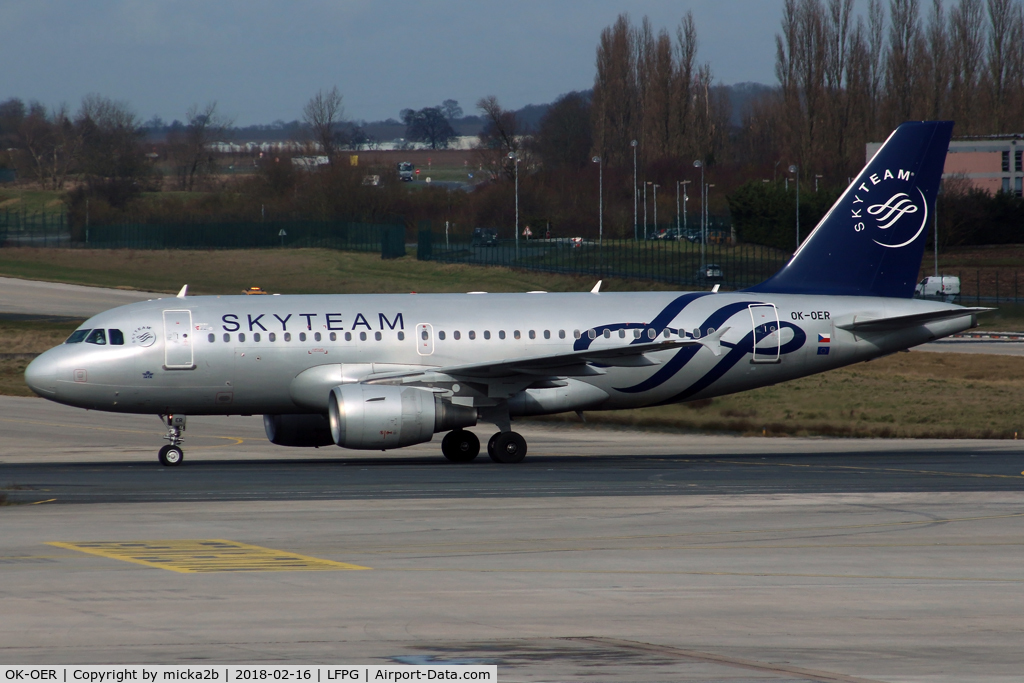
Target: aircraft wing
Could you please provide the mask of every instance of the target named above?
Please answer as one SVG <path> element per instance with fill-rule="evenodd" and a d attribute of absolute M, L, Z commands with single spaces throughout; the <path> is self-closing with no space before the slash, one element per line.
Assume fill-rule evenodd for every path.
<path fill-rule="evenodd" d="M 981 307 L 942 310 L 908 315 L 879 318 L 862 318 L 856 315 L 851 322 L 836 323 L 837 328 L 853 332 L 887 331 L 901 329 L 936 321 L 953 319 L 970 315 L 991 311 L 996 309 Z"/>
<path fill-rule="evenodd" d="M 683 339 L 656 341 L 605 348 L 491 361 L 410 371 L 373 374 L 361 380 L 366 383 L 389 384 L 393 383 L 433 385 L 447 383 L 460 380 L 487 384 L 493 382 L 530 384 L 542 378 L 601 375 L 605 373 L 604 367 L 638 367 L 658 365 L 659 361 L 648 358 L 646 354 L 698 345 L 714 345 L 717 352 L 717 338 L 721 335 L 717 333 L 706 339 Z M 723 333 L 729 328 L 723 328 L 719 333 Z"/>

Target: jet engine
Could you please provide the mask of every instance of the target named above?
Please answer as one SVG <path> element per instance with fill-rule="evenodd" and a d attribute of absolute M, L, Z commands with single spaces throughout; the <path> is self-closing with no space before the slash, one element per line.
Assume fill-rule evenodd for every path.
<path fill-rule="evenodd" d="M 267 437 L 271 443 L 282 446 L 297 447 L 315 447 L 332 445 L 334 441 L 331 432 L 330 424 L 326 416 L 318 414 L 287 414 L 283 415 L 264 415 L 264 424 Z"/>
<path fill-rule="evenodd" d="M 354 449 L 379 450 L 402 447 L 430 441 L 434 433 L 472 426 L 478 421 L 476 408 L 451 404 L 427 389 L 385 385 L 345 384 L 335 387 L 330 393 L 328 415 L 333 442 L 342 447 Z"/>

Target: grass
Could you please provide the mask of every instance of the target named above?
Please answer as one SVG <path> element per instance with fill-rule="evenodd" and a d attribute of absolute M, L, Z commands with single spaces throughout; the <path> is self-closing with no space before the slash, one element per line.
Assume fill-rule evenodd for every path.
<path fill-rule="evenodd" d="M 60 191 L 53 191 L 29 189 L 0 189 L 0 212 L 6 210 L 30 213 L 53 213 L 58 214 L 66 210 L 63 200 L 64 192 Z"/>
<path fill-rule="evenodd" d="M 744 435 L 943 438 L 1014 438 L 1018 431 L 1024 437 L 1024 417 L 1018 409 L 1024 399 L 1024 357 L 919 352 L 903 353 L 800 380 L 715 399 L 670 406 L 587 414 L 588 421 L 626 426 L 711 432 L 730 432 Z M 577 418 L 557 416 L 547 419 L 573 421 Z"/>
<path fill-rule="evenodd" d="M 253 285 L 275 293 L 372 293 L 489 291 L 504 292 L 537 290 L 558 291 L 587 291 L 593 287 L 596 278 L 511 270 L 507 268 L 421 262 L 410 256 L 392 261 L 382 261 L 378 255 L 320 249 L 187 251 L 44 249 L 0 249 L 0 276 L 175 293 L 186 283 L 193 294 L 233 294 Z M 624 290 L 668 290 L 674 288 L 664 284 L 639 281 L 608 280 L 605 289 Z"/>

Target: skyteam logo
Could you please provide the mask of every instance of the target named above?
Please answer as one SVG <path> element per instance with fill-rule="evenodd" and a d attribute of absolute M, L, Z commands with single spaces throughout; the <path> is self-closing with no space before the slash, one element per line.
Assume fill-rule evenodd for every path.
<path fill-rule="evenodd" d="M 142 326 L 135 329 L 131 336 L 131 343 L 140 345 L 144 347 L 148 347 L 154 344 L 157 337 L 150 326 Z"/>
<path fill-rule="evenodd" d="M 923 192 L 915 186 L 907 188 L 902 182 L 910 185 L 913 176 L 911 172 L 899 169 L 894 173 L 887 168 L 881 175 L 873 174 L 856 188 L 851 210 L 851 217 L 855 220 L 854 231 L 859 233 L 872 228 L 869 234 L 874 242 L 883 247 L 896 249 L 908 246 L 918 239 L 926 227 L 928 214 L 927 205 Z M 884 193 L 879 199 L 888 195 L 884 201 L 872 204 L 869 199 L 876 199 L 878 192 Z M 869 196 L 874 190 L 876 198 Z M 876 231 L 885 231 L 880 234 Z"/>

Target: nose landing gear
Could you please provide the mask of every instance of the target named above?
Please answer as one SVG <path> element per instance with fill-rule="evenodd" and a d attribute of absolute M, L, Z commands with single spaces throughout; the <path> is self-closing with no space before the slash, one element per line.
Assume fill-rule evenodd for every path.
<path fill-rule="evenodd" d="M 167 433 L 163 437 L 171 443 L 162 447 L 158 453 L 158 461 L 165 466 L 175 466 L 180 465 L 184 458 L 183 450 L 180 446 L 184 439 L 182 434 L 186 426 L 186 416 L 160 415 L 167 427 Z"/>

